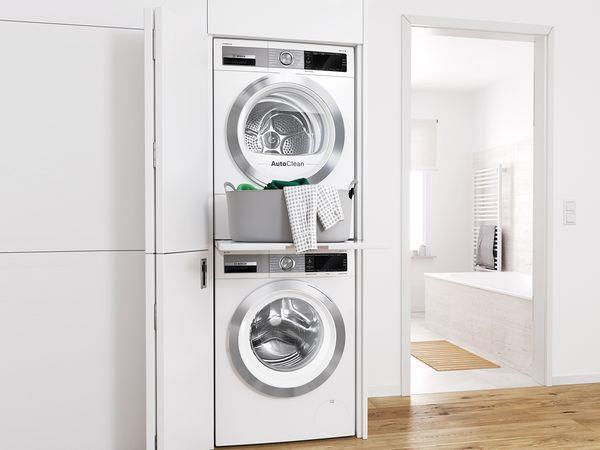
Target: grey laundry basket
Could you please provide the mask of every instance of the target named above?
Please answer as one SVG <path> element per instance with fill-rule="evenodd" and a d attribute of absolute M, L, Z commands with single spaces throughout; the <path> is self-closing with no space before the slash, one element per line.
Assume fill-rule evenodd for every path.
<path fill-rule="evenodd" d="M 283 190 L 227 190 L 236 188 L 230 183 L 225 183 L 225 188 L 227 201 L 229 228 L 231 240 L 242 242 L 293 242 Z M 336 224 L 327 230 L 323 230 L 319 222 L 317 224 L 317 242 L 343 242 L 349 239 L 351 232 L 353 197 L 354 181 L 348 190 L 339 190 L 340 199 L 344 216 L 344 220 Z"/>

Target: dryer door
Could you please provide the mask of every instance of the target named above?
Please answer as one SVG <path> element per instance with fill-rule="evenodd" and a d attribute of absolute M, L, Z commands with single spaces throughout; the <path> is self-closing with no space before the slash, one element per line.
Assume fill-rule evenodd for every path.
<path fill-rule="evenodd" d="M 315 389 L 327 380 L 335 370 L 343 354 L 345 343 L 345 329 L 341 313 L 332 300 L 316 287 L 297 280 L 283 280 L 267 284 L 251 293 L 236 309 L 229 326 L 228 335 L 230 355 L 235 368 L 246 382 L 261 392 L 278 397 L 289 397 L 298 396 Z"/>
<path fill-rule="evenodd" d="M 320 182 L 334 169 L 344 147 L 344 123 L 339 108 L 331 96 L 316 82 L 306 77 L 297 75 L 289 76 L 277 74 L 263 77 L 249 85 L 238 97 L 232 106 L 227 121 L 227 142 L 232 158 L 240 170 L 249 178 L 260 185 L 264 185 L 274 179 L 289 180 L 304 177 L 315 183 Z"/>

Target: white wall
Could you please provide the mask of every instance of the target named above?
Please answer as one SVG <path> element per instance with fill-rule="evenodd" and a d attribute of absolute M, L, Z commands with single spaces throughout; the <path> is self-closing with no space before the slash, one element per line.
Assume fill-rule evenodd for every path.
<path fill-rule="evenodd" d="M 533 49 L 532 47 L 531 65 L 527 70 L 522 70 L 530 76 L 517 76 L 493 84 L 476 92 L 474 97 L 476 111 L 473 129 L 475 150 L 479 151 L 512 144 L 526 140 L 533 140 Z"/>
<path fill-rule="evenodd" d="M 429 272 L 451 272 L 470 271 L 472 267 L 472 173 L 473 127 L 474 113 L 473 96 L 469 93 L 434 91 L 413 91 L 412 119 L 438 119 L 438 130 L 437 171 L 431 172 L 431 250 L 435 258 L 429 259 L 411 258 L 410 269 L 411 284 L 410 289 L 412 312 L 424 311 L 425 306 L 424 299 L 425 287 L 423 274 Z"/>
<path fill-rule="evenodd" d="M 522 66 L 509 77 L 477 91 L 474 94 L 474 168 L 484 168 L 499 164 L 503 165 L 502 186 L 502 202 L 503 270 L 531 273 L 533 261 L 533 98 L 534 94 L 533 71 L 533 43 L 520 43 L 530 55 L 528 59 L 519 61 Z"/>
<path fill-rule="evenodd" d="M 579 0 L 574 3 L 507 0 L 503 2 L 482 2 L 475 0 L 457 0 L 450 2 L 439 0 L 381 0 L 366 2 L 365 51 L 367 56 L 366 83 L 366 132 L 369 172 L 365 201 L 369 212 L 366 216 L 365 231 L 372 240 L 389 235 L 390 248 L 370 257 L 367 266 L 365 293 L 369 311 L 369 336 L 368 377 L 371 385 L 399 388 L 400 370 L 400 270 L 399 247 L 400 207 L 390 209 L 386 197 L 380 194 L 390 189 L 389 180 L 397 179 L 400 169 L 400 153 L 397 146 L 390 145 L 389 130 L 396 130 L 396 139 L 401 121 L 400 99 L 400 67 L 401 19 L 403 14 L 549 25 L 553 26 L 552 68 L 554 72 L 554 143 L 550 171 L 553 212 L 549 219 L 553 232 L 550 243 L 554 254 L 549 277 L 552 281 L 552 365 L 554 378 L 568 376 L 600 380 L 600 354 L 595 345 L 600 339 L 600 328 L 596 325 L 600 314 L 600 303 L 593 287 L 597 284 L 596 256 L 600 250 L 600 243 L 595 237 L 600 224 L 600 212 L 597 207 L 597 190 L 592 188 L 600 162 L 600 137 L 597 132 L 597 105 L 600 101 L 600 59 L 589 56 L 589 44 L 597 40 L 596 31 L 600 5 L 592 0 Z M 563 227 L 560 212 L 562 199 L 571 198 L 578 200 L 578 225 Z M 375 212 L 386 210 L 385 221 Z M 398 342 L 398 351 L 390 351 L 390 346 Z"/>

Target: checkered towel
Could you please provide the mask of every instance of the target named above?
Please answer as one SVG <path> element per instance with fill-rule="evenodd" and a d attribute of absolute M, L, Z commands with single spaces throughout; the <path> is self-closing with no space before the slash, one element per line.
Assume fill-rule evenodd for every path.
<path fill-rule="evenodd" d="M 318 185 L 317 198 L 317 213 L 324 230 L 327 230 L 337 223 L 344 220 L 344 217 L 338 190 L 335 187 L 331 186 Z"/>
<path fill-rule="evenodd" d="M 344 219 L 338 192 L 335 188 L 329 186 L 313 185 L 303 185 L 301 186 L 291 186 L 283 188 L 293 239 L 297 253 L 304 252 L 317 249 L 317 237 L 316 220 L 318 216 L 325 230 Z"/>

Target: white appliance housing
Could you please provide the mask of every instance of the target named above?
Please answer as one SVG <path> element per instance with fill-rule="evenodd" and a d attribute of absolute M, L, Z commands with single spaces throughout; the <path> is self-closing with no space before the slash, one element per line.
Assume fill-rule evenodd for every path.
<path fill-rule="evenodd" d="M 217 446 L 304 440 L 355 435 L 355 305 L 354 252 L 323 252 L 304 255 L 284 252 L 253 254 L 224 254 L 216 251 L 215 302 L 215 440 Z M 320 272 L 333 265 L 334 272 Z"/>
<path fill-rule="evenodd" d="M 304 177 L 315 183 L 322 181 L 344 189 L 355 177 L 355 148 L 354 144 L 355 90 L 354 48 L 323 45 L 224 39 L 215 39 L 213 56 L 214 80 L 213 90 L 214 140 L 215 239 L 229 239 L 224 183 L 228 181 L 236 185 L 247 182 L 262 186 L 274 179 L 289 180 Z"/>

